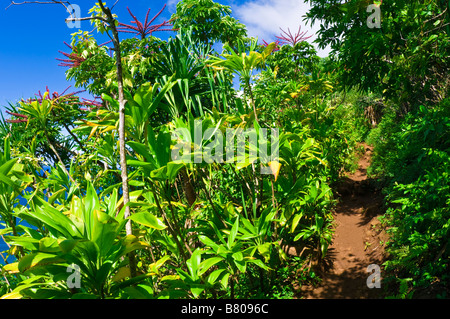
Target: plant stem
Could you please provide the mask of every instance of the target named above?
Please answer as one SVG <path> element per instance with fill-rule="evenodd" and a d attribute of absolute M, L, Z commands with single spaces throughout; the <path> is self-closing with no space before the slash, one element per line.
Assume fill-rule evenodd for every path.
<path fill-rule="evenodd" d="M 250 99 L 252 106 L 255 117 L 256 122 L 259 124 L 259 122 L 257 114 L 256 107 L 252 90 L 250 82 L 250 79 L 247 79 L 246 83 L 247 85 L 250 97 Z"/>
<path fill-rule="evenodd" d="M 64 163 L 61 158 L 59 154 L 51 141 L 46 130 L 44 130 L 44 132 L 47 142 L 49 145 L 49 146 L 57 158 L 60 163 L 62 168 L 65 173 L 73 183 L 77 183 L 75 181 L 67 170 Z"/>
<path fill-rule="evenodd" d="M 109 8 L 105 7 L 102 1 L 98 1 L 98 3 L 106 17 L 107 22 L 112 32 L 114 48 L 116 59 L 116 67 L 118 91 L 119 113 L 119 145 L 120 161 L 122 185 L 123 197 L 123 203 L 125 207 L 124 218 L 128 218 L 131 214 L 129 206 L 127 205 L 129 201 L 129 194 L 128 177 L 126 160 L 125 137 L 125 108 L 126 100 L 124 99 L 123 80 L 123 71 L 122 67 L 119 37 L 114 18 Z M 131 278 L 136 276 L 136 265 L 134 252 L 128 253 Z M 133 231 L 131 221 L 129 218 L 126 225 L 126 234 L 131 236 Z"/>
<path fill-rule="evenodd" d="M 151 190 L 157 207 L 163 217 L 165 223 L 167 224 L 169 232 L 171 233 L 181 255 L 185 263 L 187 260 L 187 258 L 183 248 L 180 242 L 179 243 L 178 235 L 174 228 L 168 219 L 166 214 L 165 212 L 160 205 L 158 198 L 158 195 L 157 195 L 153 184 L 151 184 Z"/>

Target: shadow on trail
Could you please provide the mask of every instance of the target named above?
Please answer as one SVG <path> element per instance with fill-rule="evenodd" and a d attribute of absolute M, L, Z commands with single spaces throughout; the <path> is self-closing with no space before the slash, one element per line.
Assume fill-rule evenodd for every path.
<path fill-rule="evenodd" d="M 374 229 L 379 226 L 378 216 L 384 214 L 383 199 L 381 192 L 377 189 L 375 181 L 367 178 L 367 169 L 370 164 L 372 148 L 365 144 L 365 152 L 359 159 L 359 168 L 353 173 L 347 175 L 334 188 L 335 194 L 339 201 L 334 213 L 335 221 L 335 233 L 333 242 L 330 246 L 323 267 L 319 274 L 322 279 L 321 283 L 315 287 L 302 287 L 299 297 L 313 299 L 362 299 L 383 298 L 381 289 L 368 287 L 367 280 L 371 273 L 367 272 L 367 267 L 372 264 L 381 265 L 384 251 L 380 238 L 381 231 Z"/>

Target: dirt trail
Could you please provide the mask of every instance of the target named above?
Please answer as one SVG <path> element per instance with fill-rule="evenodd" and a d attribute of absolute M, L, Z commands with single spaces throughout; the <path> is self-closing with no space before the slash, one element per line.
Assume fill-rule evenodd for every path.
<path fill-rule="evenodd" d="M 359 167 L 355 173 L 346 175 L 348 176 L 336 190 L 340 196 L 340 201 L 334 214 L 335 220 L 335 233 L 333 242 L 329 249 L 328 256 L 328 267 L 321 273 L 322 281 L 318 287 L 303 286 L 299 293 L 299 298 L 314 299 L 353 299 L 382 298 L 382 289 L 368 288 L 366 281 L 370 275 L 367 271 L 367 267 L 372 264 L 382 265 L 384 246 L 379 242 L 387 239 L 386 234 L 382 231 L 377 217 L 382 214 L 382 195 L 377 192 L 371 184 L 366 175 L 366 171 L 370 163 L 372 147 L 362 143 L 365 149 L 365 153 L 359 160 Z"/>

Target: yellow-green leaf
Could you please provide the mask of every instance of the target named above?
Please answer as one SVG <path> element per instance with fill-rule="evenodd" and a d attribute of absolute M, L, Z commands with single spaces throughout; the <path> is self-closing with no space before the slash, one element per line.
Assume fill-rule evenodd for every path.
<path fill-rule="evenodd" d="M 129 267 L 125 266 L 123 267 L 121 267 L 113 277 L 112 280 L 113 282 L 117 282 L 131 276 L 130 269 Z"/>
<path fill-rule="evenodd" d="M 132 214 L 129 218 L 135 222 L 145 226 L 159 230 L 162 230 L 168 227 L 160 220 L 155 216 L 152 214 L 148 212 L 140 212 L 138 213 Z"/>

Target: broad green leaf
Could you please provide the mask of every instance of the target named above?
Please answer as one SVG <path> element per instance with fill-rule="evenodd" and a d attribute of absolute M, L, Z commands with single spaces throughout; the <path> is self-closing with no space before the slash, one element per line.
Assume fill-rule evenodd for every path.
<path fill-rule="evenodd" d="M 266 262 L 267 262 L 270 256 L 270 251 L 271 243 L 267 242 L 263 244 L 257 246 L 258 252 L 264 257 Z"/>
<path fill-rule="evenodd" d="M 0 171 L 0 182 L 2 182 L 14 188 L 18 186 L 9 178 L 2 173 Z"/>
<path fill-rule="evenodd" d="M 220 257 L 211 257 L 213 258 L 209 258 L 201 262 L 200 267 L 201 270 L 199 271 L 198 275 L 200 276 L 204 274 L 207 271 L 214 265 L 222 261 L 224 259 Z"/>
<path fill-rule="evenodd" d="M 26 255 L 19 261 L 18 268 L 21 273 L 23 273 L 29 269 L 36 267 L 46 266 L 51 264 L 60 263 L 65 261 L 64 259 L 54 254 L 45 253 L 39 252 L 35 253 L 31 253 L 27 255 Z"/>
<path fill-rule="evenodd" d="M 0 173 L 6 175 L 8 175 L 9 174 L 11 170 L 19 159 L 18 158 L 14 158 L 14 159 L 9 160 L 0 166 Z"/>
<path fill-rule="evenodd" d="M 70 240 L 66 239 L 68 240 L 58 240 L 58 244 L 60 248 L 60 250 L 64 253 L 68 253 L 74 249 L 78 242 L 78 240 Z"/>
<path fill-rule="evenodd" d="M 191 257 L 186 263 L 187 266 L 189 270 L 191 277 L 193 280 L 197 280 L 198 278 L 198 276 L 199 266 L 201 262 L 201 258 L 202 252 L 201 250 L 197 248 L 193 253 Z"/>
<path fill-rule="evenodd" d="M 145 226 L 159 230 L 162 230 L 168 227 L 162 221 L 152 214 L 148 212 L 139 212 L 131 215 L 129 218 L 135 222 Z"/>
<path fill-rule="evenodd" d="M 269 270 L 271 268 L 269 267 L 263 263 L 260 259 L 255 258 L 251 258 L 246 261 L 249 262 L 250 262 L 255 264 L 261 268 L 265 270 Z"/>
<path fill-rule="evenodd" d="M 246 261 L 247 260 L 243 260 L 233 259 L 233 261 L 238 270 L 242 273 L 245 273 L 247 268 Z"/>
<path fill-rule="evenodd" d="M 3 157 L 4 161 L 9 161 L 11 159 L 10 152 L 10 136 L 6 136 L 4 139 L 4 146 L 3 150 L 4 152 Z"/>
<path fill-rule="evenodd" d="M 125 266 L 120 268 L 119 269 L 116 273 L 111 280 L 111 281 L 116 282 L 120 281 L 126 278 L 131 276 L 130 269 L 129 267 Z"/>
<path fill-rule="evenodd" d="M 211 221 L 208 221 L 208 223 L 213 229 L 221 242 L 225 245 L 227 244 L 224 238 L 224 234 L 221 232 L 219 230 L 215 224 Z"/>
<path fill-rule="evenodd" d="M 237 252 L 236 252 L 232 254 L 232 258 L 236 261 L 240 261 L 239 262 L 243 260 L 244 258 L 243 254 L 241 254 L 243 253 L 239 251 Z"/>
<path fill-rule="evenodd" d="M 124 248 L 121 252 L 120 256 L 123 256 L 127 254 L 132 251 L 136 250 L 150 247 L 151 246 L 147 243 L 142 241 L 139 241 L 137 237 L 133 235 L 127 235 L 123 241 L 123 244 Z"/>
<path fill-rule="evenodd" d="M 178 173 L 180 169 L 184 167 L 184 164 L 182 163 L 169 162 L 167 165 L 167 177 L 170 182 L 171 182 L 176 178 Z"/>
<path fill-rule="evenodd" d="M 299 222 L 303 215 L 303 213 L 301 212 L 299 213 L 298 213 L 294 216 L 291 226 L 290 232 L 293 233 L 295 230 Z"/>
<path fill-rule="evenodd" d="M 20 246 L 32 251 L 34 250 L 34 251 L 39 249 L 39 239 L 31 238 L 32 237 L 18 236 L 4 236 L 5 241 L 10 245 L 13 246 Z"/>
<path fill-rule="evenodd" d="M 219 247 L 216 243 L 209 238 L 203 235 L 199 235 L 198 237 L 200 241 L 208 247 L 209 247 L 213 249 L 216 253 Z"/>
<path fill-rule="evenodd" d="M 39 240 L 39 250 L 42 252 L 46 252 L 55 253 L 60 251 L 60 247 L 58 244 L 58 240 L 55 238 L 45 237 Z"/>
<path fill-rule="evenodd" d="M 94 210 L 93 215 L 92 231 L 91 240 L 93 242 L 98 246 L 101 257 L 106 255 L 113 245 L 120 229 L 119 228 L 119 224 L 114 218 L 107 214 L 103 212 L 98 210 Z"/>
<path fill-rule="evenodd" d="M 214 271 L 208 276 L 207 281 L 210 285 L 214 285 L 219 277 L 225 270 L 226 269 L 219 269 Z"/>
<path fill-rule="evenodd" d="M 194 297 L 194 298 L 198 298 L 200 295 L 205 289 L 206 288 L 202 285 L 198 284 L 194 284 L 190 285 L 190 290 L 192 293 Z"/>
<path fill-rule="evenodd" d="M 230 273 L 226 273 L 220 281 L 222 285 L 226 290 L 228 286 L 228 281 L 230 280 L 228 280 L 231 274 Z"/>
<path fill-rule="evenodd" d="M 166 255 L 154 263 L 150 264 L 149 267 L 150 271 L 156 274 L 160 273 L 158 272 L 159 268 L 165 264 L 170 258 L 170 256 L 168 255 Z"/>
<path fill-rule="evenodd" d="M 151 163 L 154 164 L 155 162 L 153 155 L 150 153 L 148 147 L 147 148 L 144 144 L 132 141 L 127 142 L 127 143 L 136 153 L 140 155 L 145 159 L 147 163 Z"/>
<path fill-rule="evenodd" d="M 0 229 L 0 235 L 3 235 L 9 233 L 13 231 L 12 227 L 8 227 L 6 228 Z"/>
<path fill-rule="evenodd" d="M 67 191 L 65 190 L 67 189 L 63 188 L 55 192 L 49 197 L 48 202 L 49 204 L 53 204 L 56 199 Z"/>
<path fill-rule="evenodd" d="M 3 266 L 2 271 L 6 271 L 11 274 L 18 273 L 20 272 L 18 266 L 19 262 L 17 262 L 13 263 L 7 264 Z"/>

